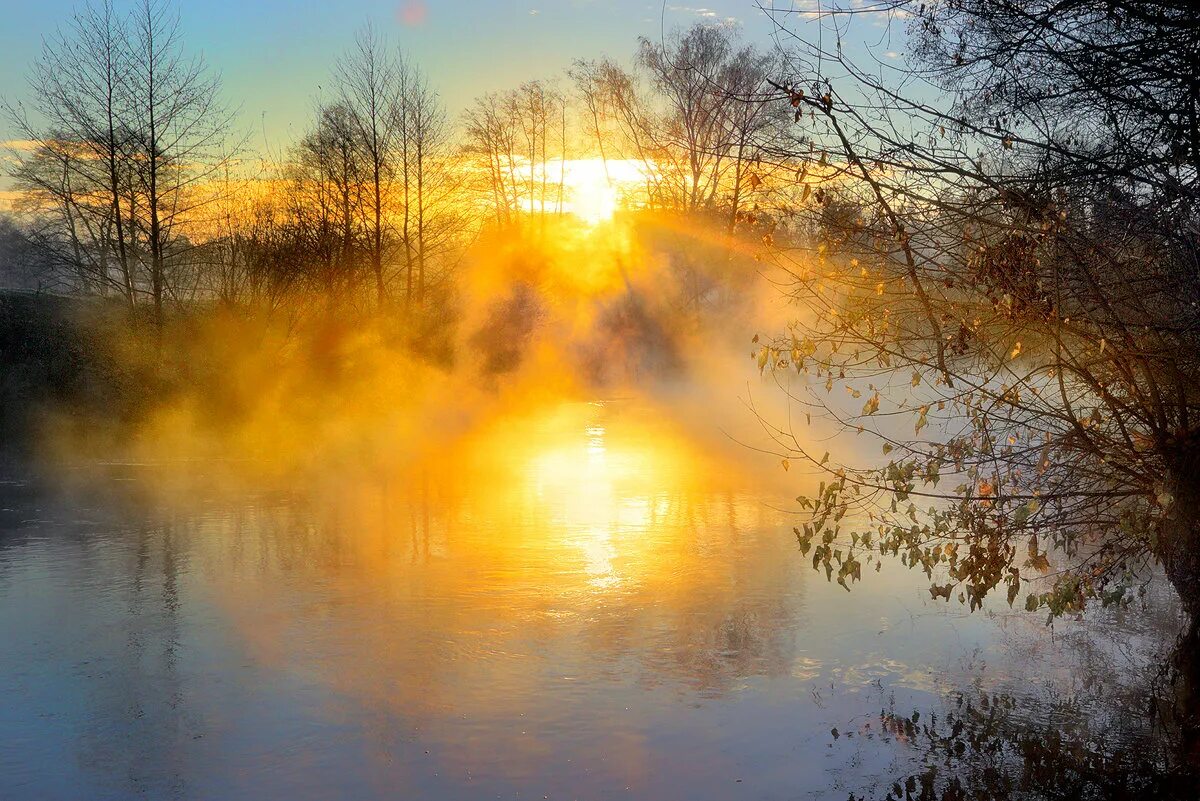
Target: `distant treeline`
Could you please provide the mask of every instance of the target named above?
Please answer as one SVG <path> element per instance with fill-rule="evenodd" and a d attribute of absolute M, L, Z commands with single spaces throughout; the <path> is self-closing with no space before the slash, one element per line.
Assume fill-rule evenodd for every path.
<path fill-rule="evenodd" d="M 166 309 L 201 299 L 268 308 L 315 297 L 328 309 L 444 304 L 453 293 L 456 269 L 483 231 L 571 213 L 572 175 L 582 162 L 622 205 L 703 216 L 717 232 L 762 237 L 791 214 L 801 190 L 791 178 L 802 159 L 783 157 L 793 115 L 772 84 L 783 68 L 779 58 L 737 43 L 733 27 L 700 24 L 660 42 L 640 41 L 630 67 L 611 60 L 579 61 L 565 75 L 482 96 L 460 115 L 447 112 L 430 77 L 377 30 L 367 25 L 337 61 L 306 132 L 281 155 L 253 153 L 238 133 L 218 76 L 190 51 L 171 3 L 146 0 L 128 14 L 105 0 L 78 9 L 46 42 L 42 57 L 30 67 L 28 104 L 7 104 L 8 118 L 24 138 L 14 144 L 16 202 L 12 216 L 0 223 L 0 285 L 120 298 L 129 307 L 148 306 L 161 327 Z"/>

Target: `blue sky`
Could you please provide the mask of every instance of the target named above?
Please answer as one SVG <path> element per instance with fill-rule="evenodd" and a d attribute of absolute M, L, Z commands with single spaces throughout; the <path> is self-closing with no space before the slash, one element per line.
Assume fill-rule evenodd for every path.
<path fill-rule="evenodd" d="M 796 11 L 785 18 L 811 35 L 816 24 L 810 17 L 818 0 L 437 0 L 345 0 L 318 2 L 291 0 L 177 0 L 188 51 L 201 53 L 222 78 L 225 99 L 239 111 L 237 123 L 254 151 L 278 154 L 303 134 L 337 56 L 352 43 L 355 31 L 370 21 L 422 66 L 456 118 L 478 94 L 516 86 L 527 79 L 560 77 L 574 59 L 607 55 L 627 63 L 635 50 L 637 37 L 658 38 L 664 32 L 703 21 L 737 25 L 744 40 L 770 47 L 775 26 L 758 5 Z M 0 0 L 0 98 L 19 101 L 26 95 L 26 70 L 41 50 L 43 37 L 52 33 L 83 0 Z M 880 20 L 874 20 L 845 44 L 853 51 L 869 45 L 879 59 L 896 58 L 899 45 L 889 40 Z M 0 115 L 0 143 L 18 136 Z M 115 0 L 121 10 L 138 0 Z M 865 0 L 843 0 L 853 6 Z M 0 175 L 0 191 L 7 181 Z"/>
<path fill-rule="evenodd" d="M 736 19 L 747 39 L 769 43 L 770 25 L 752 0 L 670 0 L 665 3 L 643 0 L 342 0 L 338 2 L 299 2 L 284 0 L 182 0 L 178 3 L 188 48 L 200 52 L 222 76 L 226 97 L 241 109 L 240 123 L 252 133 L 251 144 L 260 149 L 265 139 L 273 150 L 290 142 L 302 131 L 336 56 L 351 42 L 356 29 L 371 19 L 427 71 L 454 114 L 483 92 L 514 86 L 527 79 L 559 76 L 574 58 L 609 55 L 624 61 L 632 54 L 638 35 L 657 37 L 663 27 L 687 26 L 700 19 Z M 52 32 L 79 3 L 70 0 L 4 1 L 4 30 L 0 35 L 0 95 L 12 100 L 24 97 L 26 68 L 39 52 L 42 37 Z M 0 121 L 0 140 L 12 138 L 10 126 Z"/>

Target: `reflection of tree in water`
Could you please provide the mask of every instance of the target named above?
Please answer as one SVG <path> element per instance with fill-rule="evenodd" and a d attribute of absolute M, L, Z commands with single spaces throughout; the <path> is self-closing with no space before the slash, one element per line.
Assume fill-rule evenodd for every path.
<path fill-rule="evenodd" d="M 945 801 L 1032 799 L 1194 799 L 1199 776 L 1177 762 L 1176 754 L 1139 719 L 1144 710 L 1124 710 L 1115 715 L 1098 715 L 1091 706 L 1067 697 L 1036 705 L 1012 695 L 979 693 L 973 696 L 960 696 L 942 712 L 899 714 L 894 708 L 881 712 L 873 736 L 903 744 L 923 767 L 896 780 L 892 785 L 849 796 L 854 799 Z M 872 730 L 869 724 L 859 736 Z"/>
<path fill-rule="evenodd" d="M 140 525 L 131 532 L 122 556 L 131 563 L 124 566 L 120 591 L 113 601 L 124 606 L 116 630 L 120 632 L 109 680 L 97 687 L 92 698 L 93 709 L 79 743 L 87 761 L 108 775 L 165 798 L 187 798 L 187 767 L 180 762 L 185 752 L 180 742 L 199 733 L 200 723 L 187 708 L 188 683 L 182 666 L 181 575 L 186 559 L 179 539 L 186 539 L 188 525 L 175 520 L 159 526 Z"/>
<path fill-rule="evenodd" d="M 1019 673 L 1000 685 L 977 676 L 973 689 L 945 692 L 946 700 L 931 708 L 903 707 L 892 697 L 876 718 L 831 731 L 833 747 L 891 752 L 894 781 L 852 786 L 849 798 L 894 801 L 1000 801 L 1004 799 L 1195 799 L 1200 773 L 1187 745 L 1176 702 L 1177 674 L 1157 650 L 1136 651 L 1154 637 L 1152 630 L 1168 625 L 1173 604 L 1151 605 L 1132 628 L 1125 623 L 1084 626 L 1053 644 L 1061 663 L 1055 666 L 1029 652 L 1023 661 L 1019 644 L 1010 644 L 1016 664 L 1036 665 L 1053 671 L 1066 665 L 1070 675 L 1057 677 Z"/>
<path fill-rule="evenodd" d="M 190 686 L 185 654 L 187 543 L 194 526 L 186 521 L 166 519 L 147 522 L 158 514 L 111 506 L 112 497 L 53 493 L 32 484 L 25 487 L 5 487 L 0 502 L 7 514 L 0 518 L 0 548 L 43 550 L 42 591 L 54 599 L 49 607 L 25 606 L 39 636 L 7 645 L 19 655 L 8 658 L 48 665 L 51 675 L 38 678 L 56 689 L 53 695 L 14 703 L 14 716 L 36 713 L 72 729 L 79 763 L 39 765 L 37 752 L 31 752 L 29 770 L 94 772 L 103 786 L 118 793 L 135 792 L 158 798 L 187 798 L 189 793 L 183 744 L 202 734 L 203 723 L 189 704 Z M 9 571 L 0 570 L 0 602 L 8 589 Z M 132 526 L 125 523 L 125 514 L 135 517 Z"/>
<path fill-rule="evenodd" d="M 719 694 L 745 676 L 786 674 L 790 667 L 800 605 L 795 597 L 804 579 L 780 553 L 789 543 L 760 508 L 733 494 L 696 498 L 682 491 L 655 497 L 643 528 L 617 533 L 613 586 L 601 589 L 591 585 L 575 543 L 532 509 L 516 510 L 516 516 L 528 515 L 520 531 L 491 531 L 486 513 L 456 489 L 421 475 L 404 487 L 365 489 L 351 496 L 329 499 L 299 498 L 240 511 L 236 528 L 205 538 L 209 561 L 227 573 L 275 574 L 274 578 L 251 583 L 261 593 L 305 593 L 304 612 L 338 635 L 371 646 L 371 659 L 358 659 L 329 672 L 375 693 L 386 686 L 393 702 L 426 706 L 439 696 L 452 697 L 463 676 L 465 653 L 490 658 L 533 653 L 546 660 L 589 665 L 590 672 L 616 680 L 628 681 L 631 658 L 639 667 L 634 673 L 639 684 L 677 683 L 693 691 Z M 286 642 L 287 630 L 269 631 L 255 618 L 247 636 Z M 289 600 L 238 599 L 238 606 L 252 610 Z M 622 536 L 636 543 L 636 553 L 624 553 Z M 404 687 L 379 678 L 405 675 Z M 538 671 L 521 670 L 532 681 Z M 288 629 L 309 624 L 292 620 Z"/>

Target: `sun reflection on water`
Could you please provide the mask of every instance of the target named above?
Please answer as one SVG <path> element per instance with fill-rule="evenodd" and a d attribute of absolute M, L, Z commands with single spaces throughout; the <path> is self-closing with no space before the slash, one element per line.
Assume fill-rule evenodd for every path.
<path fill-rule="evenodd" d="M 803 574 L 779 555 L 790 546 L 787 524 L 763 501 L 761 477 L 745 476 L 725 457 L 694 440 L 665 410 L 636 401 L 524 403 L 443 438 L 445 447 L 392 476 L 330 471 L 318 485 L 230 499 L 227 512 L 197 511 L 195 494 L 180 499 L 175 519 L 192 521 L 185 537 L 195 590 L 215 607 L 238 665 L 250 665 L 277 686 L 304 686 L 338 719 L 367 711 L 431 744 L 430 750 L 389 754 L 400 768 L 425 777 L 464 776 L 495 785 L 545 776 L 549 765 L 591 764 L 595 786 L 608 789 L 655 782 L 644 731 L 661 714 L 668 715 L 677 691 L 711 698 L 746 686 L 748 676 L 789 676 L 796 652 L 792 632 L 801 613 Z"/>
<path fill-rule="evenodd" d="M 520 408 L 445 430 L 444 447 L 391 475 L 328 469 L 314 485 L 199 492 L 181 480 L 178 500 L 139 497 L 115 516 L 109 535 L 91 523 L 70 535 L 9 546 L 45 589 L 26 593 L 18 575 L 7 618 L 37 633 L 29 642 L 56 638 L 63 684 L 97 706 L 66 710 L 97 770 L 133 775 L 128 767 L 165 766 L 161 775 L 254 777 L 253 791 L 197 793 L 206 797 L 263 798 L 261 754 L 277 751 L 290 757 L 269 797 L 614 797 L 724 799 L 732 776 L 770 775 L 788 790 L 762 797 L 798 797 L 828 753 L 830 728 L 877 714 L 881 696 L 933 699 L 943 685 L 946 660 L 978 639 L 987 621 L 924 605 L 929 594 L 905 573 L 888 571 L 850 595 L 806 570 L 770 479 L 779 466 L 756 472 L 687 432 L 671 411 L 631 402 L 523 404 Z M 368 788 L 323 787 L 331 759 L 353 760 Z M 41 673 L 45 659 L 27 650 L 8 655 L 9 675 Z M 105 722 L 137 709 L 139 722 L 113 732 Z M 115 669 L 81 671 L 98 650 Z M 169 480 L 170 469 L 156 467 L 145 483 Z"/>
<path fill-rule="evenodd" d="M 604 422 L 592 420 L 585 423 L 581 437 L 550 437 L 534 446 L 527 464 L 528 476 L 540 504 L 549 511 L 548 526 L 560 533 L 563 543 L 578 549 L 583 558 L 583 569 L 589 585 L 598 590 L 614 589 L 623 582 L 623 577 L 618 567 L 619 545 L 627 549 L 639 532 L 644 532 L 650 524 L 654 482 L 667 478 L 662 472 L 674 467 L 665 459 L 655 460 L 654 442 L 624 443 L 611 450 Z M 603 415 L 603 405 L 593 404 L 593 410 Z"/>

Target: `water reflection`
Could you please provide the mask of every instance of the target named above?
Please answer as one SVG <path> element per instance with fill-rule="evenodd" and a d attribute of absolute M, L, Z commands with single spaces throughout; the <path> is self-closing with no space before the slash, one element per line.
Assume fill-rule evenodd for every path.
<path fill-rule="evenodd" d="M 793 630 L 801 608 L 802 577 L 780 559 L 786 527 L 757 497 L 711 483 L 701 456 L 668 435 L 633 421 L 610 432 L 606 407 L 570 407 L 548 419 L 513 421 L 473 437 L 470 446 L 427 464 L 399 486 L 354 484 L 313 502 L 302 500 L 247 509 L 237 521 L 211 518 L 197 544 L 230 615 L 248 640 L 287 663 L 305 656 L 287 651 L 295 628 L 350 642 L 373 642 L 372 659 L 334 670 L 341 688 L 408 711 L 455 705 L 461 694 L 486 685 L 484 704 L 544 692 L 544 669 L 565 677 L 643 672 L 643 681 L 676 681 L 686 686 L 718 692 L 750 673 L 787 673 L 786 655 L 774 647 L 782 633 Z M 257 610 L 283 604 L 289 613 L 264 619 Z M 407 676 L 399 688 L 383 676 Z"/>
<path fill-rule="evenodd" d="M 885 776 L 903 770 L 892 753 L 830 749 L 829 729 L 876 715 L 885 698 L 929 707 L 944 697 L 965 654 L 987 654 L 1024 625 L 927 605 L 925 585 L 890 569 L 851 595 L 808 572 L 795 555 L 790 518 L 769 477 L 696 445 L 663 411 L 619 403 L 567 404 L 500 418 L 460 435 L 441 452 L 391 474 L 336 472 L 317 483 L 267 488 L 228 481 L 228 468 L 116 468 L 86 477 L 66 495 L 10 485 L 0 501 L 0 629 L 11 646 L 0 653 L 0 691 L 11 701 L 0 712 L 0 797 L 75 798 L 493 798 L 498 797 L 706 799 L 822 797 L 854 776 Z"/>

